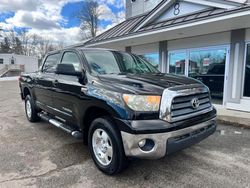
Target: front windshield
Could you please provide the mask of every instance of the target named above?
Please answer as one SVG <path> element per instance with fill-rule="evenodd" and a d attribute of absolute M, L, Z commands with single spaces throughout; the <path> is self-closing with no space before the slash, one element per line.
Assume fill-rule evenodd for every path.
<path fill-rule="evenodd" d="M 159 71 L 149 63 L 145 60 L 141 58 L 138 56 L 126 53 L 121 52 L 103 51 L 86 51 L 88 52 L 84 52 L 84 54 L 93 73 L 98 74 L 104 75 L 107 74 L 125 74 L 130 73 L 134 74 L 139 73 L 159 73 Z"/>

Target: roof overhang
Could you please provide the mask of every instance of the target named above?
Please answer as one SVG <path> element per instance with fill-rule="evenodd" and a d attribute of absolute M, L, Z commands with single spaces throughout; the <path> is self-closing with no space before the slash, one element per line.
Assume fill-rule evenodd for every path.
<path fill-rule="evenodd" d="M 235 8 L 243 4 L 245 0 L 241 0 L 241 3 L 240 0 L 237 2 L 221 0 L 208 0 L 210 1 L 204 0 L 198 0 L 200 1 L 194 0 L 184 0 L 184 1 L 193 3 L 205 5 L 218 8 L 226 9 L 230 9 Z"/>
<path fill-rule="evenodd" d="M 129 35 L 123 37 L 92 43 L 85 45 L 88 47 L 99 47 L 118 48 L 122 48 L 126 46 L 131 46 L 161 41 L 166 40 L 170 40 L 182 38 L 202 35 L 220 32 L 228 31 L 236 29 L 245 28 L 250 28 L 250 9 L 245 10 L 236 12 L 220 16 L 221 17 L 208 18 L 188 23 L 180 24 L 172 27 L 159 29 L 160 30 L 152 30 L 150 31 L 133 33 Z"/>
<path fill-rule="evenodd" d="M 135 31 L 137 31 L 141 28 L 145 26 L 154 20 L 158 17 L 165 11 L 171 7 L 175 2 L 176 4 L 176 0 L 164 0 L 149 13 L 135 29 Z M 204 5 L 209 7 L 225 9 L 233 9 L 238 7 L 243 4 L 242 3 L 228 2 L 230 1 L 220 0 L 199 0 L 200 1 L 194 0 L 181 0 L 183 1 L 195 4 Z"/>

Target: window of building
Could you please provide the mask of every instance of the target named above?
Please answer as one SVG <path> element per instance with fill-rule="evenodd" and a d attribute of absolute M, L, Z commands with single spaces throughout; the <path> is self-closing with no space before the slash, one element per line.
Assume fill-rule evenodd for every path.
<path fill-rule="evenodd" d="M 226 48 L 221 48 L 217 49 L 209 49 L 203 50 L 191 51 L 189 55 L 189 71 L 188 76 L 192 77 L 199 80 L 209 87 L 211 94 L 214 103 L 221 104 L 222 104 L 223 95 L 224 87 L 224 81 L 225 69 L 227 50 Z"/>
<path fill-rule="evenodd" d="M 142 58 L 146 60 L 150 63 L 157 69 L 159 70 L 160 66 L 159 68 L 159 54 L 157 53 L 149 53 L 151 54 L 147 54 L 141 55 Z"/>
<path fill-rule="evenodd" d="M 13 56 L 10 61 L 12 63 L 10 64 L 15 64 L 15 60 Z"/>
<path fill-rule="evenodd" d="M 186 52 L 175 52 L 177 53 L 173 52 L 175 53 L 170 53 L 169 56 L 169 73 L 181 75 L 184 75 L 185 73 L 186 54 Z"/>
<path fill-rule="evenodd" d="M 245 72 L 245 76 L 244 89 L 244 93 L 243 93 L 245 97 L 250 97 L 250 44 L 247 45 L 246 59 Z"/>
<path fill-rule="evenodd" d="M 4 63 L 4 59 L 0 58 L 0 64 L 3 64 Z"/>
<path fill-rule="evenodd" d="M 60 54 L 58 52 L 57 54 L 53 54 L 48 56 L 47 57 L 43 66 L 43 71 L 46 72 L 52 73 L 55 72 L 57 63 L 58 63 L 59 58 Z"/>
<path fill-rule="evenodd" d="M 65 52 L 61 61 L 62 64 L 72 64 L 74 66 L 75 70 L 75 71 L 79 71 L 80 73 L 81 69 L 81 66 L 80 61 L 76 53 L 72 52 Z"/>
<path fill-rule="evenodd" d="M 223 100 L 224 84 L 225 72 L 225 68 L 227 53 L 227 47 L 217 47 L 215 48 L 208 48 L 193 50 L 192 49 L 179 52 L 169 52 L 169 73 L 175 74 L 184 75 L 194 78 L 202 82 L 209 87 L 213 101 L 213 103 L 222 104 Z M 249 58 L 249 66 L 250 64 L 250 56 Z"/>

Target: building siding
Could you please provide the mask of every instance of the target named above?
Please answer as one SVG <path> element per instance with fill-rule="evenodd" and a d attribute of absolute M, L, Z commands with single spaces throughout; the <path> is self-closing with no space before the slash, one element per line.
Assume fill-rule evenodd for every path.
<path fill-rule="evenodd" d="M 155 43 L 145 44 L 136 46 L 132 46 L 132 52 L 137 54 L 141 55 L 149 53 L 158 53 L 159 51 L 159 42 L 157 42 Z"/>
<path fill-rule="evenodd" d="M 168 49 L 169 51 L 185 49 L 196 48 L 212 46 L 221 45 L 226 45 L 230 44 L 230 32 L 221 32 L 223 33 L 218 33 L 206 35 L 192 37 L 168 41 Z"/>
<path fill-rule="evenodd" d="M 142 0 L 137 0 L 134 2 L 133 2 L 130 0 L 126 0 L 126 18 L 128 18 L 142 14 L 150 11 L 159 4 L 162 0 L 146 0 L 148 1 Z"/>
<path fill-rule="evenodd" d="M 11 64 L 11 58 L 13 57 L 15 61 L 14 63 L 17 65 L 23 65 L 25 66 L 24 69 L 25 72 L 33 72 L 38 70 L 38 59 L 35 57 L 27 56 L 12 54 L 0 54 L 0 59 L 4 59 L 4 63 L 3 63 L 4 65 Z"/>

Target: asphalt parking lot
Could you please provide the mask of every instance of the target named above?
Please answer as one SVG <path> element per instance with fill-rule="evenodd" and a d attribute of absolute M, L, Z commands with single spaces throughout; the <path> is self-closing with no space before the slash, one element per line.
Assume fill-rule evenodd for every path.
<path fill-rule="evenodd" d="M 20 98 L 18 85 L 16 81 L 10 81 L 6 82 L 0 82 L 0 187 L 64 187 L 155 187 L 241 187 L 250 187 L 250 130 L 237 127 L 223 125 L 219 125 L 216 133 L 206 140 L 190 148 L 167 157 L 163 159 L 154 161 L 146 160 L 132 160 L 129 168 L 119 175 L 112 177 L 102 174 L 94 165 L 87 147 L 83 145 L 81 141 L 76 140 L 62 131 L 44 122 L 32 124 L 27 121 L 24 112 L 24 105 Z"/>

